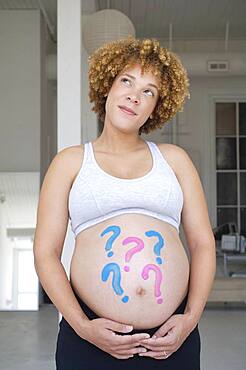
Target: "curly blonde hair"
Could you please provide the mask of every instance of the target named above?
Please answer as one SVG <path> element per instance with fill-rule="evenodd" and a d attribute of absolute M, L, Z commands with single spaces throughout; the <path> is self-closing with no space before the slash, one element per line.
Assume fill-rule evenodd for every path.
<path fill-rule="evenodd" d="M 105 118 L 105 105 L 108 93 L 118 73 L 132 66 L 138 62 L 141 66 L 142 72 L 150 69 L 159 80 L 159 97 L 151 117 L 139 128 L 139 136 L 143 132 L 147 134 L 154 130 L 163 126 L 165 122 L 169 121 L 178 111 L 182 110 L 186 96 L 190 97 L 188 89 L 189 83 L 186 71 L 179 59 L 174 53 L 165 48 L 160 46 L 159 41 L 155 39 L 145 39 L 141 40 L 130 36 L 126 38 L 108 43 L 99 48 L 88 58 L 89 64 L 89 94 L 90 102 L 94 103 L 92 110 L 96 112 L 100 121 L 103 123 Z"/>

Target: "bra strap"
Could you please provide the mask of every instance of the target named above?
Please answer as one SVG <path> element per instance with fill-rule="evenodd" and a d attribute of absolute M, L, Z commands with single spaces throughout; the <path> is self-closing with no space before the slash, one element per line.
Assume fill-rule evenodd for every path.
<path fill-rule="evenodd" d="M 92 161 L 93 163 L 93 155 L 92 151 L 91 142 L 87 142 L 85 143 L 86 151 L 86 160 L 91 163 Z"/>
<path fill-rule="evenodd" d="M 162 154 L 160 150 L 155 142 L 151 142 L 151 145 L 154 153 L 153 153 L 155 157 L 158 162 L 165 162 L 165 161 Z"/>

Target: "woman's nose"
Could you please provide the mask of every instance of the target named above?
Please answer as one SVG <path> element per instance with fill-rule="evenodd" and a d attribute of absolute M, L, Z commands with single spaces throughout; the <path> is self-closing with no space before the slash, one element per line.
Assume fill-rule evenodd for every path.
<path fill-rule="evenodd" d="M 127 100 L 128 100 L 135 103 L 135 104 L 139 104 L 140 99 L 135 95 L 133 96 L 127 96 Z"/>

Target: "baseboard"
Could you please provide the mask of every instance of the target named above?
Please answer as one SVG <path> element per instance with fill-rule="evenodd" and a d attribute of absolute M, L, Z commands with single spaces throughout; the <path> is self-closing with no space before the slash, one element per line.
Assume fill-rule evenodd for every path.
<path fill-rule="evenodd" d="M 246 302 L 246 278 L 216 278 L 214 281 L 213 287 L 208 299 L 208 302 Z"/>

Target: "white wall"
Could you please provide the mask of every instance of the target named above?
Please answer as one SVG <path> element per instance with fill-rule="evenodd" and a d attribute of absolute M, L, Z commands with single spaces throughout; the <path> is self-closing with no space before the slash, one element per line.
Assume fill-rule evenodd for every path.
<path fill-rule="evenodd" d="M 1 174 L 0 191 L 6 195 L 6 204 L 0 204 L 1 209 L 6 211 L 1 212 L 0 229 L 0 250 L 1 278 L 2 286 L 0 290 L 0 308 L 7 308 L 7 301 L 11 302 L 13 291 L 11 277 L 13 273 L 13 251 L 10 247 L 9 241 L 6 235 L 7 228 L 34 228 L 36 223 L 35 219 L 39 190 L 39 180 L 34 183 L 29 180 L 29 176 L 37 178 L 40 172 L 45 171 L 51 159 L 57 151 L 56 138 L 56 92 L 53 88 L 53 83 L 47 80 L 45 64 L 45 53 L 54 52 L 54 46 L 51 42 L 42 16 L 39 10 L 0 10 L 0 134 L 0 170 Z M 26 187 L 22 186 L 22 193 L 14 181 L 15 175 L 24 176 L 26 180 Z M 4 176 L 4 172 L 9 173 L 10 177 Z M 42 141 L 40 133 L 42 125 Z M 10 201 L 14 198 L 13 206 Z M 32 212 L 28 211 L 31 206 Z M 30 173 L 25 175 L 25 171 Z M 40 140 L 42 145 L 41 152 Z"/>
<path fill-rule="evenodd" d="M 89 93 L 88 72 L 89 67 L 88 62 L 88 54 L 83 45 L 82 43 L 82 123 L 84 135 L 84 142 L 87 141 L 94 141 L 96 138 L 98 134 L 97 117 L 95 113 L 91 110 L 92 106 L 91 102 L 90 104 L 88 93 Z M 82 21 L 83 23 L 83 19 L 82 17 Z"/>
<path fill-rule="evenodd" d="M 0 140 L 0 171 L 39 171 L 40 155 L 40 13 L 36 10 L 21 11 L 15 10 L 0 10 L 0 49 L 1 53 L 0 64 L 0 127 L 1 131 Z"/>
<path fill-rule="evenodd" d="M 89 100 L 89 95 L 88 97 L 89 92 L 88 69 L 89 71 L 88 56 L 89 56 L 84 46 L 82 41 L 82 99 L 82 124 L 84 135 L 84 141 L 82 142 L 89 141 L 93 141 L 97 138 L 98 134 L 98 128 L 97 117 L 95 113 L 96 112 L 92 112 L 92 105 Z M 83 26 L 87 20 L 90 15 L 96 12 L 97 5 L 95 0 L 91 0 L 90 2 L 82 2 L 82 19 L 81 17 L 82 25 L 82 33 L 83 31 Z"/>
<path fill-rule="evenodd" d="M 57 152 L 57 80 L 48 80 L 46 68 L 46 56 L 50 54 L 56 54 L 56 44 L 51 39 L 47 27 L 42 15 L 40 26 L 41 30 L 40 35 L 41 64 L 40 75 L 41 73 L 41 98 L 40 102 L 41 106 L 40 129 L 40 175 L 39 188 L 41 188 L 45 174 L 53 158 Z M 39 303 L 42 304 L 44 300 L 43 292 L 40 285 L 39 287 Z"/>
<path fill-rule="evenodd" d="M 0 48 L 1 52 L 0 65 L 0 128 L 1 132 L 0 139 L 0 171 L 12 172 L 39 171 L 40 163 L 40 15 L 39 11 L 33 10 L 24 11 L 6 10 L 0 10 Z M 16 221 L 13 207 L 9 212 L 2 212 L 0 234 L 0 257 L 2 265 L 1 272 L 1 281 L 3 285 L 0 293 L 1 297 L 0 304 L 1 308 L 9 307 L 7 303 L 12 301 L 12 281 L 8 278 L 13 276 L 13 251 L 6 236 L 7 226 L 18 227 L 27 227 L 25 214 Z M 8 193 L 7 188 L 4 192 L 4 182 L 1 181 L 1 187 L 2 191 L 6 197 L 6 204 L 9 205 L 11 197 Z M 32 223 L 28 226 L 33 226 L 33 220 L 28 220 Z M 3 204 L 1 204 L 1 209 L 6 209 Z M 6 284 L 7 276 L 10 283 Z M 20 215 L 23 209 L 18 209 Z M 12 184 L 10 182 L 8 188 L 11 188 Z"/>
<path fill-rule="evenodd" d="M 57 80 L 49 80 L 47 76 L 46 65 L 46 56 L 56 54 L 56 45 L 50 38 L 46 23 L 44 21 L 43 17 L 41 17 L 41 21 L 40 28 L 41 26 L 40 38 L 41 60 L 41 99 L 40 136 L 40 187 L 43 181 L 43 178 L 49 166 L 51 161 L 57 152 Z"/>

